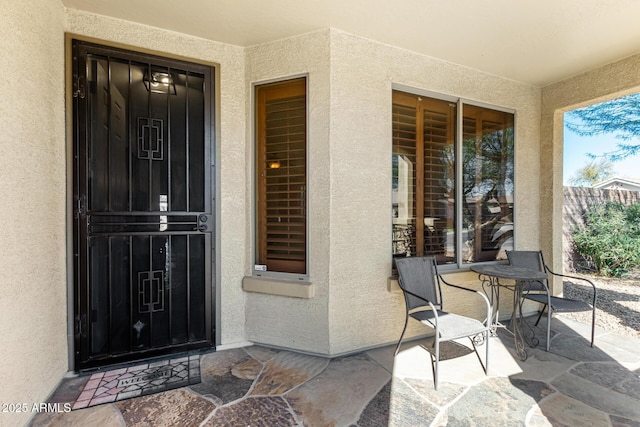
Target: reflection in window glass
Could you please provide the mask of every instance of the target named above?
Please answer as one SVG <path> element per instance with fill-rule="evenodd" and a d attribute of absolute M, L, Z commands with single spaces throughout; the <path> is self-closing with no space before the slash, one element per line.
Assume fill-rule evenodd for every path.
<path fill-rule="evenodd" d="M 463 122 L 463 239 L 465 245 L 463 249 L 463 262 L 467 263 L 500 259 L 506 259 L 505 250 L 513 250 L 513 206 L 514 184 L 514 139 L 513 114 L 465 104 Z"/>
<path fill-rule="evenodd" d="M 393 95 L 392 218 L 392 249 L 394 259 L 400 257 L 434 255 L 439 264 L 454 264 L 505 259 L 505 250 L 513 248 L 513 114 L 475 106 L 463 104 L 460 118 L 458 103 L 395 91 Z M 463 158 L 461 173 L 457 169 L 456 158 Z M 462 135 L 458 135 L 459 120 L 462 120 Z M 459 186 L 456 181 L 461 174 L 463 182 Z M 456 218 L 462 218 L 462 224 L 457 224 Z M 456 188 L 461 188 L 461 195 L 456 194 Z"/>

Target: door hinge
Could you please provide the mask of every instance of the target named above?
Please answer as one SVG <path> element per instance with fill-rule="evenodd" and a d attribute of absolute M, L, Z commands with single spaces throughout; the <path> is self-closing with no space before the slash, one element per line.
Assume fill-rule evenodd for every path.
<path fill-rule="evenodd" d="M 74 79 L 73 86 L 73 97 L 85 98 L 86 94 L 86 84 L 85 77 L 83 76 L 78 76 Z"/>
<path fill-rule="evenodd" d="M 86 337 L 87 323 L 87 318 L 86 314 L 81 315 L 83 316 L 77 315 L 76 314 L 75 321 L 75 333 L 77 337 Z"/>

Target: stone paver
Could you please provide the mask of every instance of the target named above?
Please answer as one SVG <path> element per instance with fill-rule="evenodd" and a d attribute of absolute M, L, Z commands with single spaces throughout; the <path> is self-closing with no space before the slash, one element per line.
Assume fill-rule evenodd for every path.
<path fill-rule="evenodd" d="M 329 359 L 290 352 L 281 352 L 266 363 L 262 374 L 259 378 L 251 394 L 254 395 L 280 395 L 304 383 L 322 372 L 329 363 Z"/>
<path fill-rule="evenodd" d="M 571 373 L 566 373 L 552 382 L 552 385 L 560 392 L 592 407 L 617 416 L 627 418 L 640 420 L 640 400 L 634 398 L 594 383 L 587 379 L 579 377 Z"/>
<path fill-rule="evenodd" d="M 125 426 L 125 422 L 122 417 L 118 409 L 112 404 L 107 404 L 89 408 L 76 410 L 65 413 L 38 413 L 32 420 L 32 426 L 65 427 L 84 427 L 88 426 L 117 427 Z"/>
<path fill-rule="evenodd" d="M 213 403 L 182 388 L 143 397 L 121 401 L 115 404 L 121 413 L 126 425 L 145 425 L 157 427 L 164 426 L 192 426 L 197 425 L 204 421 L 215 408 Z"/>
<path fill-rule="evenodd" d="M 470 418 L 476 425 L 497 426 L 521 426 L 531 408 L 545 397 L 554 392 L 545 383 L 528 380 L 511 380 L 507 378 L 491 378 L 472 388 L 451 406 L 446 412 L 446 425 L 453 426 L 468 426 Z"/>
<path fill-rule="evenodd" d="M 500 329 L 499 336 L 491 338 L 489 375 L 485 375 L 475 354 L 457 344 L 443 346 L 439 391 L 434 391 L 428 339 L 405 342 L 396 358 L 393 345 L 333 359 L 256 346 L 210 353 L 200 356 L 201 383 L 174 390 L 63 413 L 42 413 L 34 415 L 31 426 L 136 426 L 140 425 L 275 426 L 467 426 L 589 426 L 640 427 L 640 341 L 598 330 L 595 348 L 590 348 L 587 338 L 589 327 L 571 321 L 553 318 L 551 352 L 544 351 L 545 318 L 534 330 L 541 342 L 537 348 L 527 348 L 529 358 L 524 362 L 513 356 L 513 338 Z M 50 401 L 62 404 L 77 401 L 89 381 L 89 375 L 64 379 Z M 484 359 L 484 345 L 479 352 Z"/>
<path fill-rule="evenodd" d="M 441 381 L 437 390 L 434 389 L 432 380 L 405 378 L 404 382 L 419 395 L 423 397 L 428 401 L 432 403 L 437 407 L 442 408 L 446 406 L 467 390 L 468 386 Z"/>
<path fill-rule="evenodd" d="M 340 426 L 349 425 L 357 421 L 360 414 L 371 400 L 392 377 L 388 372 L 364 355 L 358 355 L 336 359 L 332 361 L 323 372 L 311 381 L 288 393 L 285 397 L 304 424 L 312 426 L 331 425 Z"/>
<path fill-rule="evenodd" d="M 529 423 L 529 427 L 564 426 L 570 427 L 579 426 L 605 426 L 609 423 L 607 414 L 582 403 L 560 393 L 555 394 L 546 399 L 533 409 Z"/>
<path fill-rule="evenodd" d="M 413 388 L 408 385 L 403 381 L 394 378 L 391 384 L 391 390 L 389 424 L 393 426 L 409 426 L 420 425 L 437 418 L 439 414 L 439 408 L 426 400 Z"/>
<path fill-rule="evenodd" d="M 290 409 L 286 401 L 281 397 L 251 397 L 231 406 L 220 408 L 213 413 L 211 418 L 206 422 L 205 426 L 226 426 L 230 427 L 241 426 L 294 426 L 298 424 L 294 414 Z"/>
<path fill-rule="evenodd" d="M 362 427 L 395 426 L 399 427 L 404 426 L 418 426 L 423 424 L 427 420 L 435 419 L 438 415 L 439 410 L 435 406 L 420 398 L 418 394 L 401 380 L 394 379 L 393 381 L 388 382 L 370 402 L 362 413 L 355 426 Z"/>
<path fill-rule="evenodd" d="M 595 383 L 602 386 L 640 401 L 640 377 L 619 365 L 612 363 L 583 363 L 570 370 L 570 373 L 577 376 Z"/>
<path fill-rule="evenodd" d="M 228 351 L 209 354 L 202 357 L 200 368 L 201 372 L 201 383 L 190 386 L 190 389 L 212 400 L 219 406 L 242 398 L 248 393 L 257 377 L 262 369 L 262 363 L 252 358 L 243 349 L 234 349 Z"/>
<path fill-rule="evenodd" d="M 622 417 L 619 417 L 611 415 L 610 418 L 611 424 L 612 422 L 612 427 L 640 427 L 640 421 L 636 421 L 627 419 Z"/>
<path fill-rule="evenodd" d="M 256 360 L 265 363 L 269 361 L 275 357 L 280 351 L 261 346 L 252 346 L 244 349 L 248 354 Z"/>

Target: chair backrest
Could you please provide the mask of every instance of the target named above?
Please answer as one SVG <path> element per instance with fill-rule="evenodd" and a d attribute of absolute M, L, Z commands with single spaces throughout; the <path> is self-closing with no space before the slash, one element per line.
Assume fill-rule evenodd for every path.
<path fill-rule="evenodd" d="M 507 251 L 507 256 L 510 264 L 514 266 L 527 268 L 538 271 L 546 272 L 543 261 L 541 251 Z"/>
<path fill-rule="evenodd" d="M 399 285 L 403 291 L 408 291 L 430 302 L 436 307 L 441 308 L 441 302 L 442 298 L 441 294 L 440 283 L 438 278 L 435 257 L 431 256 L 425 257 L 410 257 L 397 259 L 396 264 L 399 275 Z M 429 305 L 423 301 L 410 295 L 405 292 L 405 299 L 408 311 L 417 307 Z"/>
<path fill-rule="evenodd" d="M 541 251 L 507 251 L 507 256 L 511 265 L 530 269 L 547 273 L 543 258 Z M 540 291 L 545 290 L 545 285 L 540 281 L 525 281 L 522 288 L 526 291 Z"/>

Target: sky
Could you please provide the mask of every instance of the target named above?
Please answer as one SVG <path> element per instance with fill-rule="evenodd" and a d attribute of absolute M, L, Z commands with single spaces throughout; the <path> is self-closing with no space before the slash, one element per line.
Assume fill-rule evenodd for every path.
<path fill-rule="evenodd" d="M 588 156 L 588 152 L 597 155 L 617 150 L 617 144 L 621 143 L 633 144 L 640 143 L 640 139 L 624 141 L 617 138 L 613 135 L 580 136 L 568 129 L 565 124 L 564 130 L 563 161 L 563 185 L 570 185 L 569 181 L 575 174 L 577 170 L 588 164 L 591 160 Z M 620 161 L 613 162 L 614 177 L 637 179 L 640 180 L 640 155 L 636 155 Z"/>

